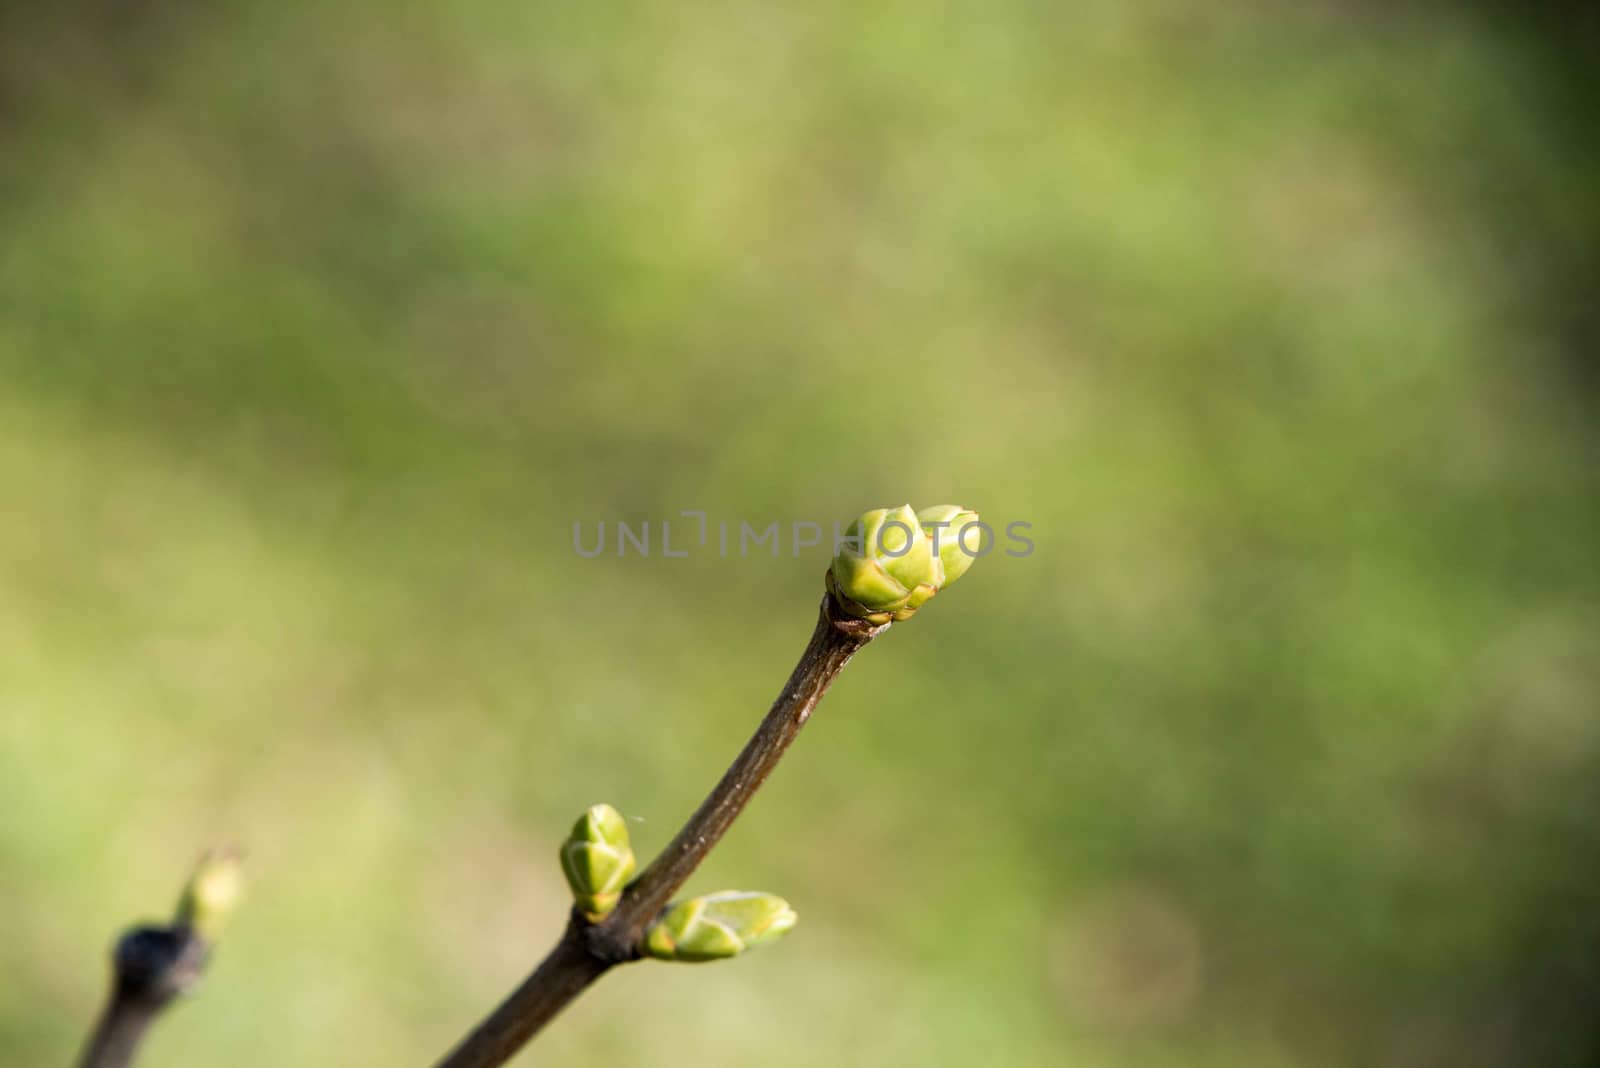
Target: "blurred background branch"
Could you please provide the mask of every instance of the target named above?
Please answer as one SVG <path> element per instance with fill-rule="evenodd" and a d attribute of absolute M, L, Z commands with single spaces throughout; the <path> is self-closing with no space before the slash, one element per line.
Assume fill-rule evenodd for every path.
<path fill-rule="evenodd" d="M 174 999 L 191 991 L 203 974 L 220 931 L 240 892 L 239 853 L 226 848 L 206 854 L 186 884 L 172 923 L 163 926 L 143 925 L 130 929 L 116 943 L 112 956 L 113 973 L 110 995 L 80 1058 L 79 1068 L 126 1068 L 133 1063 L 149 1028 Z"/>

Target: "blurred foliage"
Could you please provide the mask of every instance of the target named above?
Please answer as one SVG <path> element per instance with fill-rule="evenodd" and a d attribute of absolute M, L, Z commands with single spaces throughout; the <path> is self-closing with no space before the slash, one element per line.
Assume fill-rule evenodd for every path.
<path fill-rule="evenodd" d="M 740 5 L 95 1 L 0 10 L 0 826 L 0 1063 L 65 1064 L 95 1009 L 113 932 L 160 908 L 204 844 L 237 839 L 251 850 L 252 889 L 199 996 L 156 1032 L 156 1065 L 419 1064 L 454 1041 L 548 946 L 566 907 L 554 851 L 574 812 L 603 799 L 632 814 L 641 857 L 665 843 L 774 695 L 808 635 L 827 554 L 579 559 L 572 522 L 844 520 L 875 504 L 956 500 L 1034 527 L 1032 557 L 996 557 L 853 664 L 775 780 L 691 887 L 772 886 L 805 917 L 778 952 L 691 974 L 636 967 L 609 978 L 541 1040 L 548 1063 L 715 1065 L 1573 1065 L 1593 1063 L 1600 982 L 1600 559 L 1594 363 L 1600 168 L 1593 104 L 1594 19 L 1584 7 L 1138 2 Z"/>

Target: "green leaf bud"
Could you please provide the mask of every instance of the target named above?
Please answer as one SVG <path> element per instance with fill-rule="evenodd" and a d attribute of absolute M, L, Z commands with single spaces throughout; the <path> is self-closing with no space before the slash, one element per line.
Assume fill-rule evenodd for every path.
<path fill-rule="evenodd" d="M 644 951 L 650 957 L 666 961 L 699 962 L 729 958 L 760 945 L 777 940 L 796 925 L 797 915 L 785 900 L 774 895 L 757 892 L 725 891 L 672 904 L 646 933 Z"/>
<path fill-rule="evenodd" d="M 599 920 L 616 908 L 623 889 L 636 872 L 636 860 L 630 844 L 626 823 L 620 813 L 609 804 L 593 805 L 577 820 L 559 852 L 561 866 L 578 907 L 592 920 Z"/>
<path fill-rule="evenodd" d="M 943 566 L 944 578 L 943 587 L 953 584 L 969 569 L 975 557 L 969 549 L 976 550 L 978 545 L 963 545 L 961 532 L 979 519 L 978 512 L 956 505 L 941 505 L 923 509 L 917 513 L 920 524 L 932 543 Z"/>
<path fill-rule="evenodd" d="M 191 930 L 207 942 L 215 942 L 243 891 L 242 857 L 239 850 L 229 847 L 208 851 L 199 861 L 181 895 L 173 925 Z"/>
<path fill-rule="evenodd" d="M 957 506 L 938 506 L 916 513 L 908 504 L 894 509 L 877 509 L 864 514 L 850 526 L 827 574 L 828 589 L 843 612 L 877 625 L 908 619 L 925 603 L 971 566 L 972 558 L 959 546 L 958 531 L 977 519 L 977 513 Z M 933 552 L 936 532 L 939 552 Z"/>

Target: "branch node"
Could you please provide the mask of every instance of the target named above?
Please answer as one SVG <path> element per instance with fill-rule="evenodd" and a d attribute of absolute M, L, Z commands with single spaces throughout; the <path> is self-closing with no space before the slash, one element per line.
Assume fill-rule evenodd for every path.
<path fill-rule="evenodd" d="M 585 949 L 591 957 L 609 967 L 640 959 L 641 953 L 637 940 L 630 937 L 626 927 L 604 922 L 597 924 L 588 923 L 583 917 L 575 915 L 574 923 L 580 924 L 580 935 Z"/>
<path fill-rule="evenodd" d="M 159 1007 L 190 991 L 199 980 L 209 956 L 209 946 L 189 928 L 182 926 L 161 927 L 141 926 L 130 929 L 117 942 L 113 954 L 115 988 L 118 996 Z"/>

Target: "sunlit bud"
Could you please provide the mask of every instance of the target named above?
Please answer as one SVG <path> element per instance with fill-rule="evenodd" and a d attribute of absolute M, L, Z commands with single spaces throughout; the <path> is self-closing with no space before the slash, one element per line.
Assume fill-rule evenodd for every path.
<path fill-rule="evenodd" d="M 937 548 L 937 554 L 943 567 L 944 580 L 941 588 L 949 586 L 959 579 L 970 567 L 980 546 L 981 529 L 968 533 L 963 540 L 962 531 L 970 525 L 978 522 L 978 512 L 955 505 L 940 505 L 920 510 L 917 514 L 923 528 Z"/>
<path fill-rule="evenodd" d="M 209 851 L 200 859 L 180 898 L 173 926 L 192 930 L 208 943 L 215 940 L 242 894 L 244 885 L 240 852 L 233 848 L 220 848 Z"/>
<path fill-rule="evenodd" d="M 850 526 L 827 574 L 827 586 L 841 612 L 877 625 L 908 619 L 941 589 L 967 571 L 973 558 L 962 546 L 959 532 L 978 518 L 976 512 L 956 506 L 936 506 L 917 513 L 908 504 L 894 509 L 877 509 L 866 513 Z M 939 552 L 933 551 L 936 534 Z"/>
<path fill-rule="evenodd" d="M 560 862 L 578 907 L 592 919 L 597 920 L 610 913 L 620 898 L 623 889 L 636 872 L 636 862 L 625 821 L 619 812 L 608 804 L 598 804 L 589 808 L 576 822 L 560 850 Z"/>
<path fill-rule="evenodd" d="M 650 957 L 667 961 L 698 962 L 728 958 L 779 938 L 795 926 L 797 915 L 785 900 L 774 895 L 757 892 L 725 891 L 672 904 L 646 933 L 644 951 Z"/>

